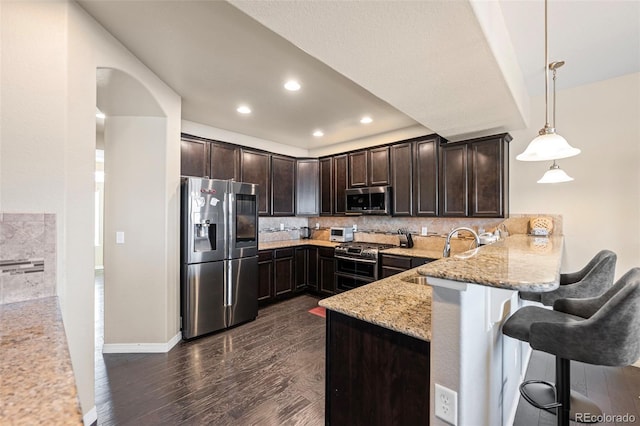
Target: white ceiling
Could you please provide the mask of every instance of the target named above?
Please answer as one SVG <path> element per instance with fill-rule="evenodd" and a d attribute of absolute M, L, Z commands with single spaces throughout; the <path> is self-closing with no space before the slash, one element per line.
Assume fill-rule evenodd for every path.
<path fill-rule="evenodd" d="M 280 2 L 258 1 L 225 2 L 217 1 L 131 1 L 81 0 L 80 5 L 182 97 L 183 119 L 310 150 L 407 128 L 420 134 L 436 132 L 453 140 L 522 128 L 528 123 L 528 97 L 543 93 L 544 4 L 540 1 L 380 1 L 372 2 L 328 1 Z M 570 87 L 640 71 L 640 1 L 551 1 L 549 8 L 551 58 L 568 61 L 558 74 L 558 88 Z M 287 78 L 298 78 L 303 88 L 297 93 L 286 92 L 281 86 Z M 254 112 L 248 117 L 234 111 L 240 103 L 249 104 Z M 362 115 L 370 115 L 375 121 L 365 126 L 358 122 Z M 323 139 L 314 138 L 310 133 L 319 128 L 325 132 Z"/>

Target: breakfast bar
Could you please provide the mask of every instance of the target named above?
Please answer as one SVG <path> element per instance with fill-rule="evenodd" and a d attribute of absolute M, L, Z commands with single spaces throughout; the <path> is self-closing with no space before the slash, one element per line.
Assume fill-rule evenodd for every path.
<path fill-rule="evenodd" d="M 503 337 L 500 326 L 508 316 L 521 306 L 517 291 L 551 291 L 558 287 L 563 244 L 563 237 L 538 237 L 526 235 L 512 235 L 496 243 L 454 255 L 324 300 L 319 303 L 329 311 L 328 319 L 333 313 L 354 318 L 428 343 L 428 373 L 429 425 L 457 424 L 506 425 L 513 418 L 518 399 L 518 386 L 526 370 L 530 349 L 519 342 Z M 436 407 L 436 385 L 455 395 L 448 408 Z M 333 358 L 327 342 L 327 367 L 345 361 Z M 391 364 L 387 368 L 412 368 L 412 366 Z M 327 322 L 327 335 L 329 340 L 331 321 Z M 327 405 L 331 396 L 327 392 Z"/>

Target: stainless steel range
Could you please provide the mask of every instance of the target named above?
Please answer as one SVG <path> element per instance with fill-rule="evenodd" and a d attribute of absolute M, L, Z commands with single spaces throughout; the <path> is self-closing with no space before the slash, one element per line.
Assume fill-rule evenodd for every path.
<path fill-rule="evenodd" d="M 394 246 L 389 244 L 356 242 L 352 242 L 339 245 L 335 248 L 336 270 L 335 269 L 336 287 L 338 292 L 346 291 L 372 282 L 378 280 L 379 274 L 379 251 Z"/>

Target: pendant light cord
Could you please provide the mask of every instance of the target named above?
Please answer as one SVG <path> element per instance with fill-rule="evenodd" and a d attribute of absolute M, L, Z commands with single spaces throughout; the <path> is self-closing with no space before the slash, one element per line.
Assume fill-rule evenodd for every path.
<path fill-rule="evenodd" d="M 549 104 L 548 100 L 549 96 L 549 77 L 548 66 L 549 62 L 548 45 L 548 0 L 545 0 L 545 14 L 544 18 L 545 28 L 545 62 L 544 66 L 545 74 L 545 130 L 550 127 L 549 118 Z"/>

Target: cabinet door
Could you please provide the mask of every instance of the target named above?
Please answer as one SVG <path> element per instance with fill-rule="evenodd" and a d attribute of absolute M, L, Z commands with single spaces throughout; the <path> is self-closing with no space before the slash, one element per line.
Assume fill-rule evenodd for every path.
<path fill-rule="evenodd" d="M 470 186 L 470 215 L 476 217 L 505 217 L 505 206 L 504 201 L 508 183 L 505 178 L 504 151 L 505 144 L 502 139 L 498 138 L 471 143 L 469 147 Z"/>
<path fill-rule="evenodd" d="M 335 260 L 333 256 L 333 249 L 329 249 L 319 248 L 318 261 L 318 283 L 320 292 L 328 294 L 335 294 Z"/>
<path fill-rule="evenodd" d="M 273 269 L 272 251 L 260 251 L 258 257 L 258 301 L 263 302 L 269 301 L 274 296 L 273 291 L 274 290 L 273 283 L 273 278 L 274 274 Z"/>
<path fill-rule="evenodd" d="M 206 177 L 210 176 L 209 161 L 209 143 L 207 142 L 183 138 L 181 141 L 181 176 Z"/>
<path fill-rule="evenodd" d="M 333 157 L 328 157 L 319 159 L 320 165 L 320 196 L 320 215 L 333 215 L 333 210 L 334 187 L 333 182 L 334 178 L 333 173 Z"/>
<path fill-rule="evenodd" d="M 368 182 L 368 186 L 382 186 L 389 185 L 390 180 L 389 163 L 389 147 L 381 147 L 368 150 L 369 162 L 368 160 L 369 167 Z"/>
<path fill-rule="evenodd" d="M 319 212 L 319 161 L 316 159 L 305 159 L 296 161 L 296 215 L 303 216 L 317 216 Z"/>
<path fill-rule="evenodd" d="M 413 178 L 412 157 L 413 143 L 402 143 L 391 147 L 392 200 L 393 216 L 413 216 Z"/>
<path fill-rule="evenodd" d="M 318 248 L 314 247 L 308 247 L 307 268 L 307 284 L 311 289 L 316 290 L 318 289 Z"/>
<path fill-rule="evenodd" d="M 441 180 L 440 193 L 440 216 L 448 216 L 461 217 L 468 216 L 468 184 L 467 151 L 467 144 L 454 144 L 452 145 L 445 145 L 440 147 L 441 157 L 441 171 L 440 176 Z"/>
<path fill-rule="evenodd" d="M 414 181 L 414 209 L 416 216 L 438 216 L 438 184 L 439 180 L 438 171 L 438 152 L 439 138 L 431 138 L 429 139 L 415 142 L 415 158 Z"/>
<path fill-rule="evenodd" d="M 304 289 L 306 287 L 308 279 L 308 250 L 305 246 L 305 248 L 295 248 L 295 289 L 298 290 Z"/>
<path fill-rule="evenodd" d="M 334 214 L 345 214 L 346 210 L 346 196 L 345 191 L 348 184 L 348 161 L 346 153 L 345 155 L 340 155 L 334 156 L 334 205 Z"/>
<path fill-rule="evenodd" d="M 275 297 L 287 294 L 292 292 L 294 288 L 294 259 L 292 255 L 291 257 L 279 258 L 274 259 L 273 263 L 274 265 L 274 273 Z"/>
<path fill-rule="evenodd" d="M 349 188 L 360 187 L 366 187 L 368 183 L 368 158 L 367 151 L 361 151 L 348 154 L 349 168 Z"/>
<path fill-rule="evenodd" d="M 214 142 L 210 144 L 210 177 L 213 179 L 233 180 L 240 181 L 240 150 L 238 147 Z"/>
<path fill-rule="evenodd" d="M 272 175 L 272 209 L 271 211 L 273 216 L 295 216 L 295 173 L 296 163 L 295 159 L 287 157 L 282 157 L 273 155 L 271 159 Z"/>
<path fill-rule="evenodd" d="M 270 204 L 271 197 L 270 192 L 271 188 L 270 181 L 271 176 L 270 161 L 270 155 L 265 153 L 256 152 L 243 149 L 241 153 L 241 159 L 242 181 L 257 184 L 259 185 L 258 204 L 258 213 L 261 215 L 270 215 L 271 202 Z"/>

